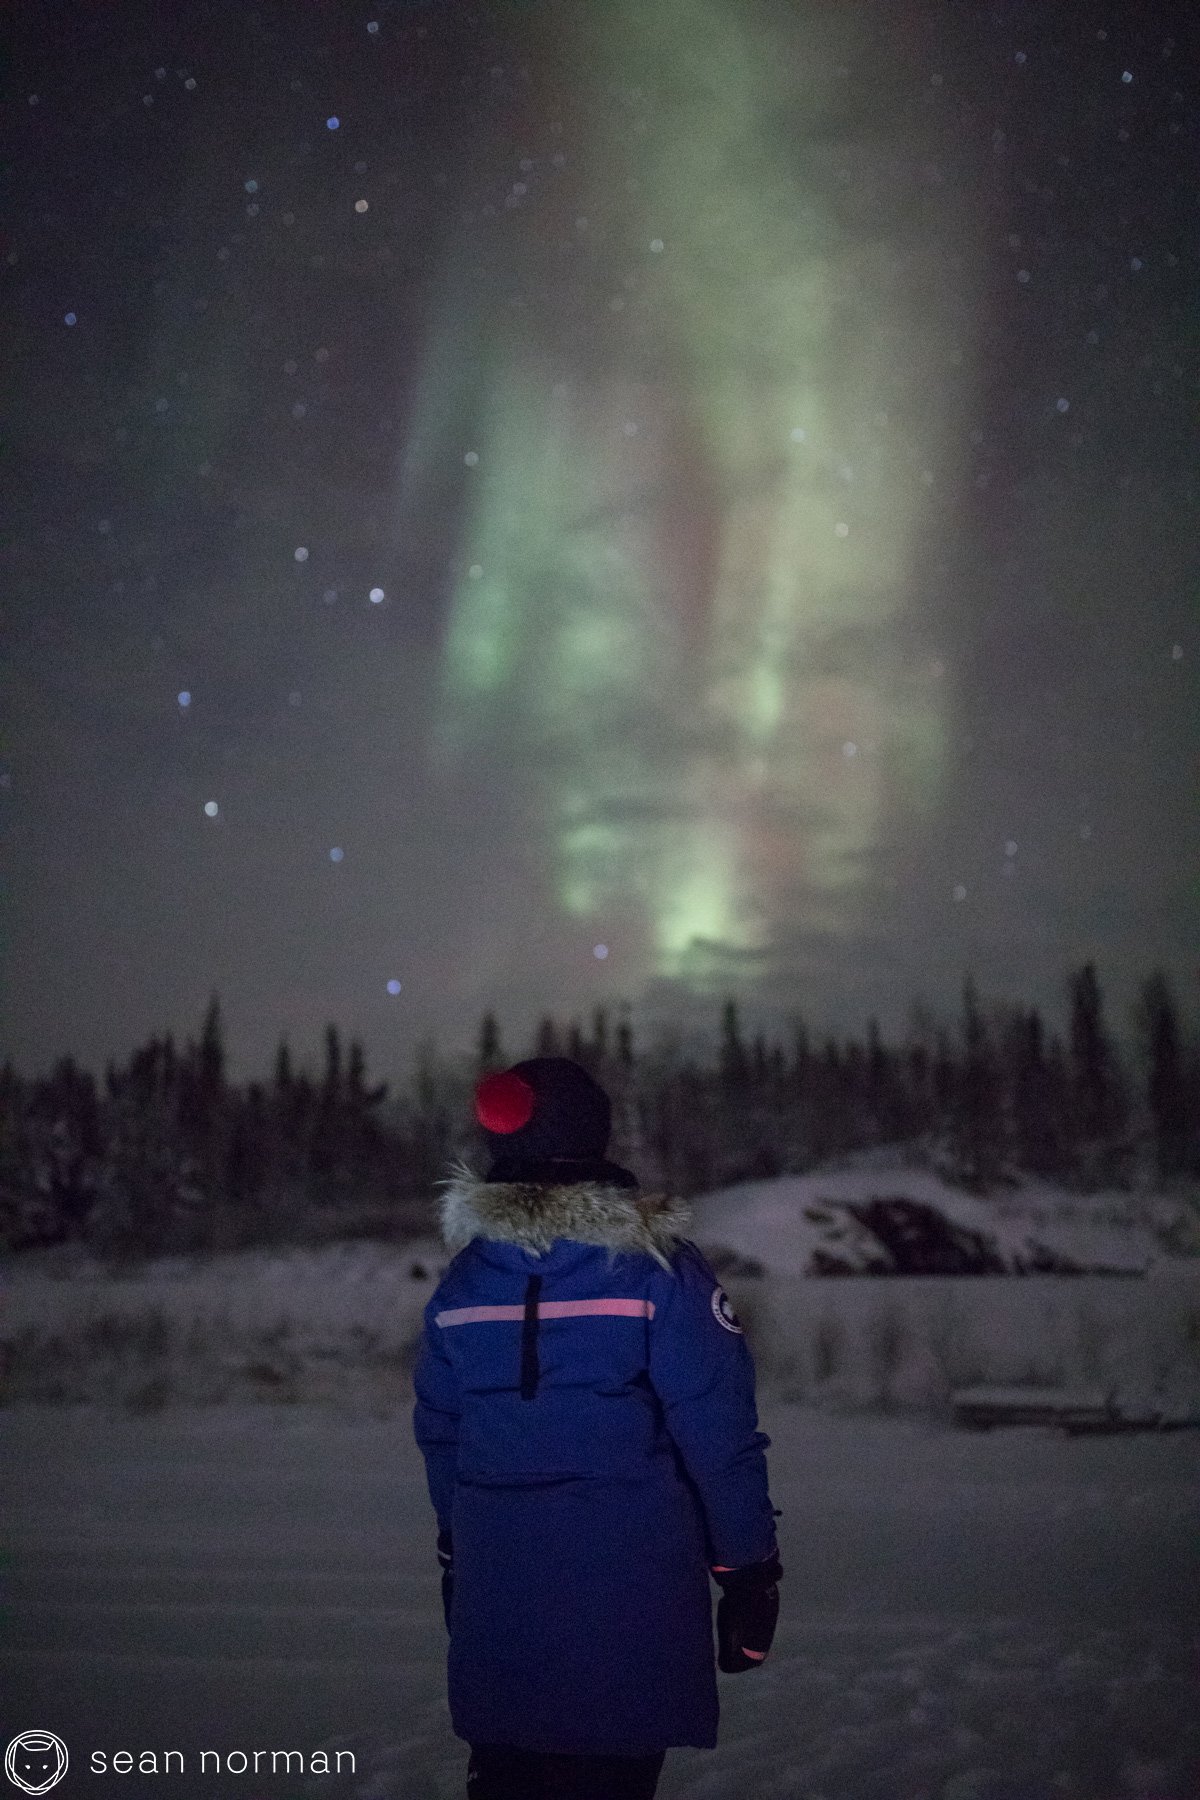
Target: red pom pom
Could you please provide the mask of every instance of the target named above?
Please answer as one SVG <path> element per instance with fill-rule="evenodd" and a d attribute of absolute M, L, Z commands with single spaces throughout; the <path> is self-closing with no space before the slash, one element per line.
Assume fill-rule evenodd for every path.
<path fill-rule="evenodd" d="M 533 1116 L 536 1100 L 534 1089 L 522 1078 L 512 1071 L 489 1075 L 478 1084 L 475 1095 L 475 1109 L 478 1120 L 486 1130 L 499 1134 L 508 1134 L 519 1130 Z"/>

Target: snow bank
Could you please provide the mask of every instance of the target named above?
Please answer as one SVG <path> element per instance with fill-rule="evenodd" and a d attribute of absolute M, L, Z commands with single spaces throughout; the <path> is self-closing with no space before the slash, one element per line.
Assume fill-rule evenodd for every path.
<path fill-rule="evenodd" d="M 151 1264 L 140 1274 L 115 1277 L 92 1265 L 74 1264 L 69 1275 L 22 1265 L 3 1286 L 2 1395 L 6 1400 L 96 1400 L 150 1410 L 178 1401 L 319 1400 L 358 1410 L 391 1412 L 410 1403 L 410 1375 L 425 1302 L 448 1257 L 435 1243 L 398 1247 L 359 1242 L 310 1250 Z M 791 1273 L 739 1274 L 758 1265 L 745 1256 L 721 1271 L 747 1332 L 764 1390 L 828 1407 L 946 1410 L 953 1389 L 981 1383 L 1085 1386 L 1167 1396 L 1176 1407 L 1195 1405 L 1200 1382 L 1200 1271 L 1187 1264 L 1149 1280 L 1096 1277 L 821 1279 Z"/>
<path fill-rule="evenodd" d="M 994 1249 L 1001 1267 L 1018 1272 L 1069 1263 L 1086 1271 L 1137 1274 L 1178 1261 L 1179 1248 L 1200 1249 L 1200 1212 L 1180 1197 L 1113 1190 L 1081 1195 L 1033 1178 L 981 1198 L 953 1186 L 932 1169 L 907 1164 L 899 1152 L 860 1151 L 839 1164 L 806 1174 L 746 1182 L 692 1200 L 698 1239 L 727 1244 L 776 1273 L 797 1275 L 821 1272 L 821 1264 L 841 1263 L 848 1272 L 885 1272 L 892 1264 L 883 1246 L 856 1216 L 873 1202 L 900 1199 L 931 1210 L 953 1228 L 980 1238 Z"/>
<path fill-rule="evenodd" d="M 705 1247 L 734 1299 L 766 1379 L 791 1398 L 835 1406 L 945 1409 L 955 1388 L 985 1384 L 1097 1388 L 1142 1411 L 1155 1402 L 1187 1415 L 1200 1411 L 1200 1259 L 1171 1254 L 1166 1245 L 1183 1241 L 1187 1207 L 1166 1197 L 1112 1192 L 1081 1196 L 1035 1181 L 983 1199 L 954 1188 L 935 1173 L 873 1151 L 812 1174 L 745 1183 L 692 1201 L 695 1237 Z M 880 1199 L 900 1199 L 928 1207 L 959 1230 L 995 1248 L 1001 1266 L 1027 1270 L 1048 1254 L 1064 1266 L 1109 1270 L 1108 1274 L 880 1278 L 894 1266 L 884 1246 L 855 1214 Z M 811 1270 L 839 1265 L 860 1276 L 820 1279 Z"/>
<path fill-rule="evenodd" d="M 1152 1396 L 1188 1413 L 1200 1411 L 1200 1271 L 1187 1267 L 1149 1282 L 1110 1277 L 1005 1277 L 824 1280 L 792 1275 L 725 1280 L 768 1384 L 788 1398 L 839 1407 L 946 1409 L 955 1389 L 984 1384 L 1098 1388 L 1131 1404 L 1148 1405 Z"/>
<path fill-rule="evenodd" d="M 406 1393 L 423 1307 L 448 1259 L 444 1249 L 430 1239 L 398 1246 L 366 1241 L 209 1257 L 175 1257 L 117 1275 L 80 1254 L 23 1256 L 9 1271 L 3 1285 L 3 1326 L 0 1332 L 0 1398 L 53 1401 L 108 1400 L 151 1410 L 176 1400 L 225 1401 L 241 1396 L 288 1401 L 304 1398 L 388 1407 Z"/>

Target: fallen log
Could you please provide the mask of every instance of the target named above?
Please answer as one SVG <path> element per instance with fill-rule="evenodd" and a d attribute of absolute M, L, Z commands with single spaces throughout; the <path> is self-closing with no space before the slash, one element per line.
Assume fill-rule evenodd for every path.
<path fill-rule="evenodd" d="M 1071 1435 L 1142 1430 L 1169 1430 L 1200 1425 L 1200 1407 L 1170 1403 L 1156 1397 L 1123 1394 L 1118 1390 L 1076 1389 L 1014 1385 L 1010 1386 L 977 1386 L 956 1390 L 951 1397 L 952 1420 L 956 1426 L 984 1431 L 1001 1426 L 1041 1425 L 1055 1427 Z"/>

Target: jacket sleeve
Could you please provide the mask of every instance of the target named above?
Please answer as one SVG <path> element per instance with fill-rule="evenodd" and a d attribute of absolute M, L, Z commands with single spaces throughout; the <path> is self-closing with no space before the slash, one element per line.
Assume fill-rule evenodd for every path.
<path fill-rule="evenodd" d="M 672 1259 L 673 1273 L 658 1272 L 652 1291 L 655 1309 L 650 1326 L 649 1379 L 664 1408 L 666 1425 L 701 1501 L 707 1526 L 709 1564 L 732 1568 L 767 1558 L 776 1547 L 775 1516 L 769 1495 L 765 1452 L 771 1440 L 757 1428 L 754 1364 L 736 1317 L 712 1269 L 695 1245 L 684 1241 Z"/>
<path fill-rule="evenodd" d="M 458 1445 L 461 1405 L 457 1379 L 441 1339 L 441 1328 L 433 1322 L 433 1314 L 439 1302 L 437 1294 L 425 1309 L 424 1331 L 413 1380 L 416 1399 L 413 1415 L 414 1436 L 424 1456 L 428 1488 L 440 1531 L 450 1531 Z"/>

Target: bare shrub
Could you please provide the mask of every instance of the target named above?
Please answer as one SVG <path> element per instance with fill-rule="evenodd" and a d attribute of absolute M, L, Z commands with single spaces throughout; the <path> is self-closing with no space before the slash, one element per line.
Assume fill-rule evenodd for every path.
<path fill-rule="evenodd" d="M 867 1331 L 868 1354 L 877 1403 L 886 1411 L 894 1411 L 896 1406 L 896 1378 L 904 1361 L 911 1335 L 907 1318 L 899 1305 L 890 1302 L 872 1312 Z"/>
<path fill-rule="evenodd" d="M 1079 1373 L 1085 1383 L 1097 1386 L 1104 1385 L 1108 1371 L 1108 1351 L 1113 1339 L 1113 1330 L 1110 1322 L 1104 1319 L 1094 1304 L 1082 1298 L 1076 1306 L 1074 1317 L 1075 1348 Z"/>
<path fill-rule="evenodd" d="M 169 1376 L 164 1372 L 153 1376 L 131 1389 L 125 1398 L 125 1411 L 135 1415 L 147 1415 L 157 1413 L 165 1409 L 175 1397 L 174 1386 Z"/>
<path fill-rule="evenodd" d="M 135 1314 L 112 1312 L 102 1313 L 88 1320 L 80 1335 L 83 1348 L 88 1357 L 105 1356 L 117 1361 L 135 1359 L 147 1365 L 159 1363 L 169 1355 L 172 1336 L 172 1324 L 161 1307 L 153 1307 Z"/>
<path fill-rule="evenodd" d="M 823 1315 L 816 1324 L 811 1343 L 811 1363 L 815 1385 L 819 1388 L 827 1387 L 837 1379 L 844 1368 L 846 1347 L 845 1329 L 840 1320 L 830 1315 Z"/>
<path fill-rule="evenodd" d="M 958 1388 L 979 1384 L 986 1379 L 987 1360 L 975 1330 L 956 1294 L 951 1293 L 931 1307 L 928 1325 L 929 1348 L 937 1371 L 944 1399 Z"/>

